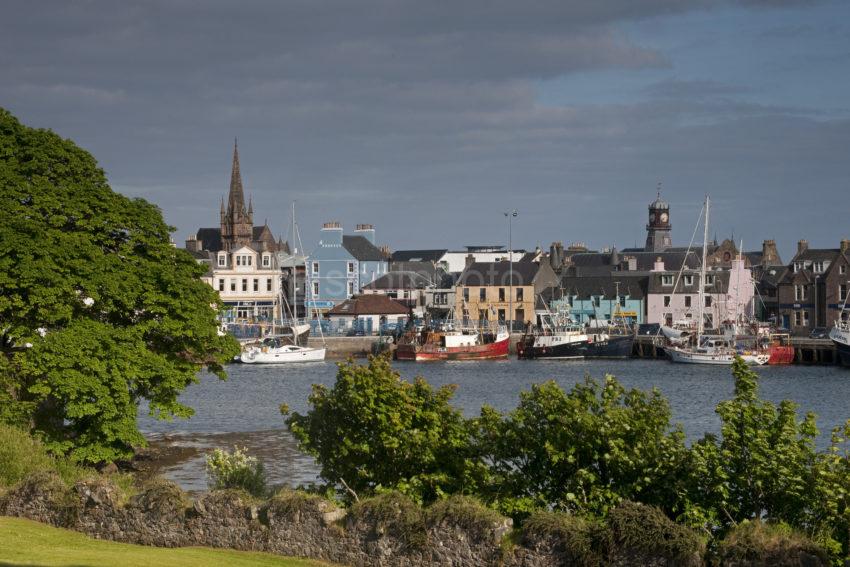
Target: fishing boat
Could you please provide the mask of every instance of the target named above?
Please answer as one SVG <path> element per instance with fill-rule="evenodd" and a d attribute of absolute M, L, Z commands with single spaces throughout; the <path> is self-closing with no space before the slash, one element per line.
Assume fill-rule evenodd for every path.
<path fill-rule="evenodd" d="M 734 336 L 724 335 L 704 335 L 705 329 L 704 314 L 708 235 L 710 208 L 710 200 L 707 195 L 704 206 L 704 238 L 702 250 L 702 260 L 700 270 L 698 307 L 697 330 L 694 343 L 686 345 L 672 345 L 667 348 L 666 352 L 671 361 L 678 363 L 720 365 L 731 365 L 738 355 L 746 362 L 752 365 L 762 365 L 767 363 L 770 355 L 757 350 L 746 350 L 739 352 L 735 343 Z"/>
<path fill-rule="evenodd" d="M 834 326 L 829 333 L 829 337 L 835 345 L 840 364 L 844 366 L 850 366 L 850 317 L 848 317 L 847 296 L 845 298 L 841 313 Z"/>
<path fill-rule="evenodd" d="M 583 327 L 572 320 L 567 310 L 563 309 L 554 313 L 548 312 L 541 317 L 541 325 L 537 327 L 528 327 L 517 344 L 517 356 L 521 359 L 547 358 L 558 359 L 582 358 L 583 354 L 576 352 L 574 345 L 587 343 L 588 336 Z"/>
<path fill-rule="evenodd" d="M 281 326 L 291 330 L 291 335 L 281 335 L 267 336 L 258 344 L 244 346 L 239 358 L 241 362 L 251 364 L 274 364 L 304 362 L 319 362 L 324 361 L 326 354 L 325 346 L 318 348 L 306 346 L 306 339 L 310 328 L 309 324 L 298 319 L 297 301 L 293 302 L 291 309 L 292 318 L 289 322 L 283 320 L 284 306 L 290 307 L 281 294 L 279 298 L 281 307 Z M 295 211 L 293 202 L 292 217 L 293 237 L 297 236 L 300 247 L 300 238 L 295 221 Z M 291 297 L 296 297 L 294 272 L 291 281 Z M 318 326 L 320 335 L 324 343 L 324 338 L 321 334 L 321 325 Z"/>
<path fill-rule="evenodd" d="M 431 327 L 421 329 L 411 328 L 399 338 L 395 354 L 396 360 L 407 361 L 470 360 L 478 360 L 508 358 L 509 334 L 505 325 L 501 324 L 492 325 L 488 324 L 478 325 L 467 322 L 446 321 Z"/>
<path fill-rule="evenodd" d="M 788 365 L 793 363 L 795 358 L 795 350 L 793 346 L 790 342 L 790 335 L 787 333 L 779 333 L 775 332 L 770 334 L 766 346 L 769 357 L 767 365 Z"/>

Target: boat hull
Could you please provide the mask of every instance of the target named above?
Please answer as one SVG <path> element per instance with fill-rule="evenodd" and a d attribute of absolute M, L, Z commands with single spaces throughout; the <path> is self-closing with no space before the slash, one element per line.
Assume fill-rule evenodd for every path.
<path fill-rule="evenodd" d="M 509 338 L 505 337 L 504 339 L 480 345 L 474 345 L 455 347 L 442 347 L 431 344 L 422 345 L 406 344 L 400 344 L 395 351 L 396 359 L 402 361 L 430 361 L 453 360 L 481 360 L 507 358 L 509 346 Z"/>
<path fill-rule="evenodd" d="M 671 361 L 676 363 L 714 365 L 732 365 L 735 360 L 736 355 L 725 353 L 710 353 L 696 352 L 679 348 L 668 348 L 666 352 Z M 752 353 L 739 356 L 749 365 L 757 366 L 766 364 L 769 360 L 769 355 L 765 353 Z"/>
<path fill-rule="evenodd" d="M 267 353 L 259 349 L 246 351 L 240 357 L 241 362 L 248 364 L 282 364 L 291 363 L 320 362 L 325 360 L 326 348 L 310 348 L 301 350 L 285 352 L 280 352 L 275 349 L 268 349 Z"/>
<path fill-rule="evenodd" d="M 789 365 L 793 363 L 795 358 L 795 351 L 793 346 L 785 345 L 774 345 L 769 348 L 769 358 L 767 364 L 770 365 Z"/>
<path fill-rule="evenodd" d="M 613 336 L 606 340 L 600 341 L 585 340 L 560 344 L 542 346 L 536 345 L 526 346 L 521 357 L 529 359 L 536 358 L 561 359 L 606 358 L 627 358 L 631 356 L 634 338 L 633 336 Z"/>
<path fill-rule="evenodd" d="M 830 339 L 835 343 L 838 360 L 842 366 L 850 366 L 850 330 L 844 330 L 837 328 L 833 328 L 830 333 Z"/>

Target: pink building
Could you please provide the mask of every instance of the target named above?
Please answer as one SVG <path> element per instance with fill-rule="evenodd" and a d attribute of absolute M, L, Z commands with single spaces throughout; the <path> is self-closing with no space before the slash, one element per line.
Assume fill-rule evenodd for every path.
<path fill-rule="evenodd" d="M 696 269 L 686 269 L 681 272 L 666 269 L 663 260 L 659 257 L 649 275 L 647 302 L 647 322 L 670 325 L 680 321 L 696 321 L 698 316 L 700 270 Z M 732 259 L 729 268 L 714 267 L 707 270 L 704 299 L 705 303 L 704 312 L 706 328 L 716 328 L 720 323 L 739 320 L 752 314 L 754 305 L 754 283 L 750 269 L 746 267 L 744 259 Z"/>

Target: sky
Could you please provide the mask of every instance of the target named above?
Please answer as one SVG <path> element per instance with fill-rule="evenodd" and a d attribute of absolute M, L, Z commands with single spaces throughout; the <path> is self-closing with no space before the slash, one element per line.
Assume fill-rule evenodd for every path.
<path fill-rule="evenodd" d="M 395 0 L 156 1 L 146 2 L 82 1 L 32 2 L 4 1 L 0 29 L 0 104 L 30 126 L 49 128 L 90 151 L 105 170 L 114 190 L 158 204 L 180 244 L 199 227 L 218 226 L 219 205 L 228 190 L 234 137 L 238 139 L 244 189 L 253 199 L 256 221 L 287 237 L 293 200 L 305 249 L 315 246 L 322 222 L 339 221 L 352 232 L 356 223 L 375 224 L 378 242 L 395 249 L 444 248 L 506 243 L 509 230 L 504 211 L 518 210 L 510 228 L 515 248 L 584 241 L 592 247 L 644 245 L 647 209 L 659 186 L 670 205 L 674 244 L 688 245 L 705 194 L 713 199 L 710 232 L 757 250 L 764 239 L 775 239 L 786 261 L 802 237 L 817 247 L 834 247 L 850 234 L 850 5 L 846 0 L 537 0 L 423 1 Z"/>

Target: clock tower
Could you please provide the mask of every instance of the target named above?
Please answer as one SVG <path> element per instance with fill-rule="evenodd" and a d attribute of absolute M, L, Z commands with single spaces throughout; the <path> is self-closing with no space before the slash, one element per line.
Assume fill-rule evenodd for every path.
<path fill-rule="evenodd" d="M 661 198 L 659 188 L 656 200 L 649 205 L 649 214 L 647 227 L 647 235 L 645 251 L 660 252 L 672 247 L 671 234 L 671 227 L 669 215 L 669 204 Z"/>

